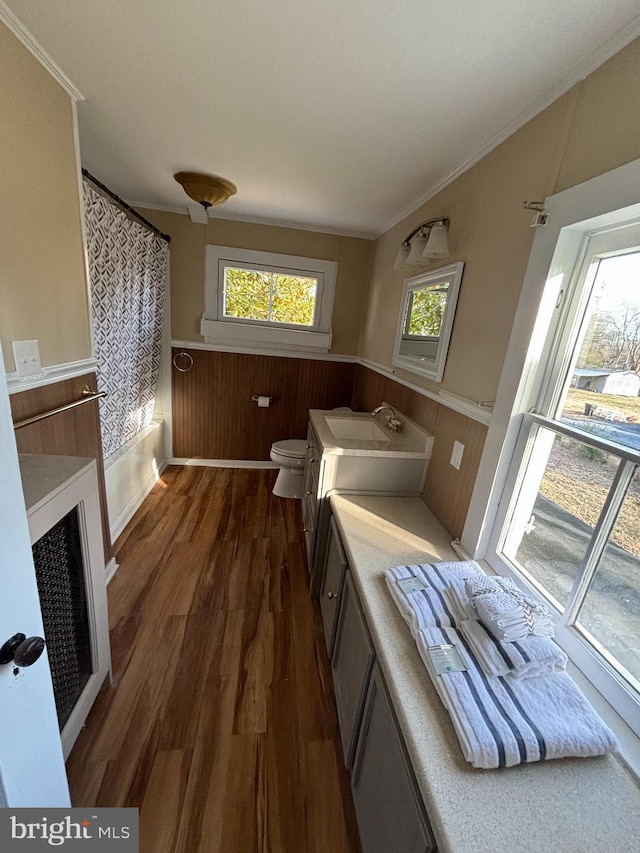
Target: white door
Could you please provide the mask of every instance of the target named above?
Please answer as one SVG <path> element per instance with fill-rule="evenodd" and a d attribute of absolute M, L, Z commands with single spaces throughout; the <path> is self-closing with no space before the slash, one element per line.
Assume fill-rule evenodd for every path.
<path fill-rule="evenodd" d="M 45 651 L 36 662 L 15 674 L 13 663 L 0 665 L 0 806 L 25 807 L 69 807 L 70 800 L 55 707 L 48 657 Z M 0 646 L 17 633 L 40 637 L 44 636 L 15 440 L 11 418 L 4 366 L 0 353 L 0 470 L 3 476 L 0 491 Z"/>

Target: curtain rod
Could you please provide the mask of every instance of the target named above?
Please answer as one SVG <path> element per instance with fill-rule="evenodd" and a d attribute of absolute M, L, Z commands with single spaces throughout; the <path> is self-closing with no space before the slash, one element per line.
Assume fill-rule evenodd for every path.
<path fill-rule="evenodd" d="M 155 226 L 121 198 L 93 176 L 87 169 L 82 168 L 82 175 L 93 183 L 114 200 L 117 204 L 123 208 L 153 232 L 168 243 L 171 243 L 171 236 L 164 233 Z"/>

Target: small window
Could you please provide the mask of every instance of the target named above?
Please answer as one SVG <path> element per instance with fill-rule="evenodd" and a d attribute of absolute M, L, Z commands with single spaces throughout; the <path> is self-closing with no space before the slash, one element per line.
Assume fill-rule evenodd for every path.
<path fill-rule="evenodd" d="M 237 319 L 246 321 L 313 328 L 315 324 L 318 278 L 298 275 L 271 270 L 263 270 L 233 266 L 224 266 L 224 277 L 222 313 L 224 319 Z"/>
<path fill-rule="evenodd" d="M 252 349 L 308 349 L 327 352 L 331 341 L 331 317 L 337 267 L 336 262 L 208 245 L 206 262 L 205 311 L 202 322 L 202 333 L 207 343 Z"/>
<path fill-rule="evenodd" d="M 404 284 L 402 304 L 398 324 L 392 364 L 406 370 L 423 375 L 437 382 L 442 381 L 464 265 L 462 261 L 406 279 Z"/>

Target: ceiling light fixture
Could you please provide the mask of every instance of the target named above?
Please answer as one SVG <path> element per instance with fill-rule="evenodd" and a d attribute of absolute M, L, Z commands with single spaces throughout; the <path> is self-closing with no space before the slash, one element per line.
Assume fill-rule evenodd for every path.
<path fill-rule="evenodd" d="M 219 176 L 202 174 L 193 172 L 179 172 L 174 175 L 174 179 L 181 184 L 187 195 L 203 207 L 205 211 L 212 206 L 223 204 L 232 195 L 236 194 L 237 188 L 233 183 Z"/>
<path fill-rule="evenodd" d="M 420 223 L 407 237 L 402 243 L 393 266 L 393 270 L 405 270 L 412 266 L 426 265 L 431 258 L 449 258 L 448 231 L 450 222 L 448 218 L 438 217 Z"/>

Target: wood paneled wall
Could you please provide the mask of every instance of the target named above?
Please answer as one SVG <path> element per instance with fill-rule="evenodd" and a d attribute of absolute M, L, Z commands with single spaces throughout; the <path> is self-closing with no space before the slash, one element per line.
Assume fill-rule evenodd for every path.
<path fill-rule="evenodd" d="M 427 477 L 424 499 L 429 507 L 454 537 L 459 537 L 463 529 L 487 432 L 487 427 L 460 414 L 366 367 L 358 365 L 352 407 L 356 410 L 371 410 L 383 400 L 387 401 L 435 436 L 433 450 Z M 461 468 L 457 470 L 449 464 L 454 440 L 462 442 L 465 446 Z"/>
<path fill-rule="evenodd" d="M 105 557 L 105 565 L 110 561 L 112 555 L 105 486 L 98 402 L 90 402 L 74 409 L 56 415 L 16 431 L 16 440 L 19 453 L 35 453 L 96 458 L 97 466 Z M 80 399 L 82 389 L 86 384 L 94 390 L 97 385 L 96 375 L 92 372 L 82 376 L 14 394 L 10 398 L 13 421 L 19 421 Z"/>
<path fill-rule="evenodd" d="M 193 358 L 193 366 L 187 372 L 172 371 L 173 429 L 173 451 L 175 457 L 268 461 L 271 444 L 276 440 L 306 437 L 309 408 L 329 409 L 351 404 L 356 366 L 352 363 L 198 350 L 173 350 L 173 355 L 181 351 L 187 351 Z M 274 400 L 269 408 L 259 408 L 251 399 L 253 395 L 271 396 Z"/>

